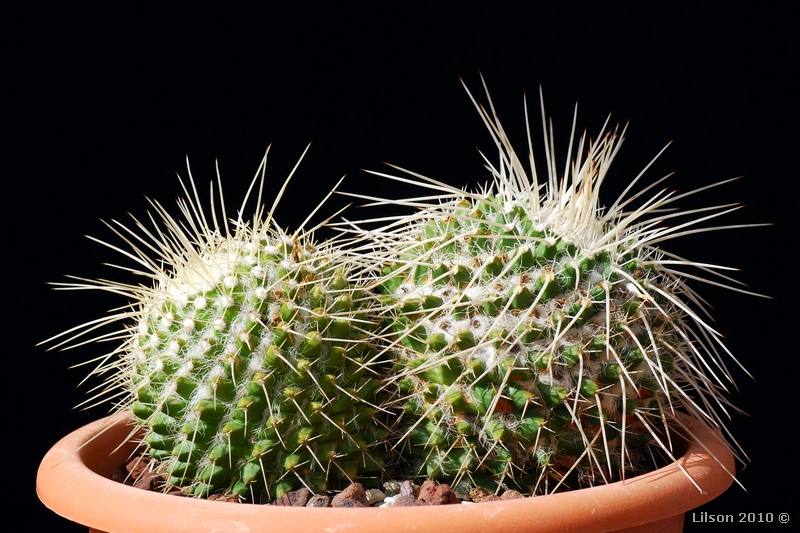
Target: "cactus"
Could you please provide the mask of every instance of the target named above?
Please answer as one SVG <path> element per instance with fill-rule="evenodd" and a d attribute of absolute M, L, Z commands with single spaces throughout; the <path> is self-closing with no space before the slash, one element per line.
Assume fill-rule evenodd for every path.
<path fill-rule="evenodd" d="M 220 492 L 256 501 L 278 497 L 302 485 L 317 493 L 356 480 L 368 483 L 380 476 L 387 458 L 383 441 L 386 433 L 377 353 L 366 337 L 374 325 L 362 307 L 363 297 L 350 278 L 349 266 L 343 259 L 340 242 L 312 243 L 313 231 L 288 233 L 280 229 L 269 212 L 259 205 L 250 223 L 242 218 L 247 196 L 232 227 L 219 225 L 213 202 L 211 217 L 203 210 L 193 182 L 191 200 L 178 200 L 184 219 L 174 218 L 158 202 L 153 202 L 152 230 L 137 220 L 135 230 L 118 223 L 109 226 L 129 245 L 128 251 L 103 242 L 135 262 L 153 285 L 145 287 L 102 281 L 60 284 L 70 288 L 100 289 L 130 297 L 129 309 L 69 331 L 60 345 L 77 344 L 99 324 L 124 322 L 123 330 L 97 338 L 122 337 L 123 343 L 94 370 L 97 375 L 112 374 L 105 390 L 110 396 L 123 389 L 116 408 L 132 410 L 143 434 L 147 452 L 168 479 L 167 487 L 180 487 L 185 494 L 204 497 Z M 249 197 L 260 176 L 259 204 L 262 196 L 266 154 L 248 192 Z"/>
<path fill-rule="evenodd" d="M 413 215 L 343 223 L 342 237 L 316 245 L 311 230 L 283 231 L 272 218 L 280 194 L 268 212 L 261 207 L 266 155 L 235 218 L 205 212 L 193 182 L 179 205 L 184 217 L 176 219 L 156 201 L 150 226 L 134 219 L 136 227 L 108 224 L 128 248 L 99 241 L 139 266 L 122 268 L 150 279 L 150 286 L 80 278 L 62 288 L 102 290 L 129 297 L 129 306 L 51 338 L 56 347 L 72 347 L 96 340 L 120 339 L 122 344 L 99 362 L 93 372 L 107 380 L 95 398 L 116 398 L 116 409 L 133 411 L 146 452 L 171 486 L 197 497 L 226 494 L 254 501 L 272 500 L 302 485 L 318 493 L 355 481 L 373 485 L 398 452 L 405 474 L 499 489 L 502 485 L 535 495 L 621 480 L 675 458 L 682 440 L 694 438 L 678 415 L 679 410 L 726 432 L 723 420 L 734 409 L 726 396 L 726 383 L 733 381 L 720 354 L 729 352 L 705 317 L 704 302 L 685 280 L 705 282 L 752 295 L 723 273 L 726 267 L 689 261 L 657 247 L 680 235 L 718 229 L 703 224 L 738 209 L 734 204 L 684 211 L 671 209 L 680 198 L 726 183 L 720 182 L 683 194 L 650 191 L 661 179 L 632 194 L 644 170 L 608 209 L 600 205 L 599 191 L 626 131 L 603 129 L 595 142 L 580 136 L 573 161 L 572 139 L 563 176 L 558 174 L 552 136 L 542 109 L 547 176 L 541 183 L 531 153 L 529 177 L 495 114 L 472 99 L 500 150 L 499 166 L 488 165 L 494 181 L 478 191 L 461 190 L 418 174 L 374 174 L 427 189 L 418 199 L 370 199 L 419 209 Z M 259 203 L 250 222 L 242 214 L 254 189 Z M 121 323 L 123 328 L 108 333 L 103 328 Z"/>
<path fill-rule="evenodd" d="M 628 196 L 641 174 L 609 209 L 601 208 L 598 191 L 623 140 L 624 130 L 602 131 L 595 142 L 580 137 L 574 161 L 571 141 L 564 178 L 557 176 L 556 160 L 542 105 L 548 180 L 540 183 L 531 154 L 529 177 L 496 116 L 473 100 L 500 151 L 499 166 L 489 166 L 494 182 L 480 191 L 468 192 L 405 170 L 405 175 L 373 174 L 426 188 L 426 196 L 396 202 L 419 211 L 365 232 L 373 241 L 358 254 L 376 273 L 377 305 L 386 326 L 378 335 L 393 359 L 399 419 L 392 442 L 407 461 L 410 474 L 498 489 L 503 484 L 534 495 L 621 480 L 674 456 L 675 444 L 687 435 L 676 413 L 680 409 L 717 428 L 731 406 L 723 391 L 730 376 L 718 354 L 727 350 L 703 316 L 702 301 L 684 280 L 690 278 L 725 285 L 720 266 L 693 263 L 658 249 L 656 245 L 685 233 L 703 231 L 703 223 L 738 208 L 725 206 L 665 214 L 682 195 L 662 190 L 641 201 L 652 185 Z M 691 266 L 700 269 L 700 275 L 684 273 Z"/>

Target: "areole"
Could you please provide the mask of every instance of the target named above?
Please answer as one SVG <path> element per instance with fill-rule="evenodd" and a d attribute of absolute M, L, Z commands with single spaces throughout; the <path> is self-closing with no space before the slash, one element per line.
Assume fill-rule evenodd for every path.
<path fill-rule="evenodd" d="M 627 532 L 680 532 L 683 528 L 684 512 L 706 503 L 726 490 L 733 482 L 734 458 L 720 435 L 699 422 L 687 417 L 682 421 L 702 444 L 689 444 L 686 454 L 676 462 L 656 471 L 622 482 L 575 491 L 500 502 L 425 507 L 364 509 L 306 508 L 227 503 L 180 497 L 136 489 L 108 479 L 137 445 L 131 438 L 130 413 L 120 413 L 88 425 L 66 436 L 47 453 L 40 466 L 37 478 L 37 492 L 43 503 L 57 514 L 88 527 L 91 533 L 171 533 L 279 531 L 283 533 L 304 532 L 358 532 L 457 531 L 461 533 L 500 531 L 507 533 L 579 531 L 585 533 L 616 531 Z"/>

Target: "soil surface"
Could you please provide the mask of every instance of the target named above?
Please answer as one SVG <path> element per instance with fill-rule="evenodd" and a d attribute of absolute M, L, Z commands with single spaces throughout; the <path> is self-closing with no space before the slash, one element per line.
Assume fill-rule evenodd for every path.
<path fill-rule="evenodd" d="M 318 507 L 375 507 L 441 505 L 484 502 L 522 498 L 522 494 L 514 490 L 507 490 L 500 495 L 490 493 L 481 487 L 467 491 L 459 489 L 454 490 L 447 484 L 440 484 L 429 478 L 420 485 L 408 480 L 391 480 L 383 483 L 383 489 L 366 489 L 359 483 L 353 483 L 340 492 L 331 492 L 315 495 L 306 487 L 288 493 L 266 505 Z M 185 496 L 179 489 L 175 488 L 167 490 L 166 476 L 151 467 L 147 458 L 141 455 L 135 455 L 112 476 L 113 480 L 144 490 L 164 492 L 178 496 Z M 240 503 L 242 499 L 232 495 L 212 495 L 207 499 Z"/>

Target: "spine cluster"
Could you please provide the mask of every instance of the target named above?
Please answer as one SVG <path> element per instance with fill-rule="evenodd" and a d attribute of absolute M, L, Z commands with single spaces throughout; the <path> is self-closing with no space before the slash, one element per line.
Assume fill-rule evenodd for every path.
<path fill-rule="evenodd" d="M 411 215 L 346 223 L 340 237 L 315 245 L 312 231 L 284 232 L 273 220 L 274 211 L 258 206 L 250 222 L 242 218 L 247 196 L 236 220 L 205 213 L 196 192 L 179 203 L 184 218 L 176 219 L 154 201 L 153 226 L 110 224 L 131 250 L 106 245 L 138 263 L 151 285 L 136 286 L 102 280 L 65 284 L 70 289 L 99 289 L 129 296 L 131 309 L 69 330 L 58 346 L 84 343 L 83 335 L 123 321 L 123 329 L 94 339 L 123 338 L 123 344 L 94 370 L 97 375 L 113 375 L 101 395 L 122 396 L 117 408 L 133 410 L 149 456 L 168 477 L 168 484 L 200 498 L 223 492 L 254 501 L 272 500 L 302 485 L 318 493 L 355 481 L 375 485 L 388 470 L 410 477 L 427 477 L 497 490 L 503 485 L 531 495 L 616 481 L 672 457 L 680 440 L 693 438 L 676 416 L 678 409 L 719 428 L 729 404 L 722 391 L 730 378 L 718 353 L 727 352 L 718 334 L 694 309 L 704 312 L 701 299 L 686 285 L 686 278 L 726 285 L 721 267 L 688 261 L 659 249 L 658 244 L 687 232 L 703 232 L 703 223 L 738 208 L 725 205 L 686 212 L 670 208 L 681 196 L 667 191 L 630 193 L 640 177 L 608 209 L 601 207 L 598 192 L 625 133 L 603 131 L 595 142 L 581 138 L 562 175 L 557 170 L 550 133 L 544 121 L 546 179 L 541 183 L 531 154 L 529 176 L 495 115 L 476 104 L 501 153 L 491 184 L 478 191 L 461 190 L 413 173 L 381 176 L 427 189 L 419 198 L 377 200 L 417 208 Z M 263 187 L 265 157 L 250 191 L 261 176 L 258 205 Z"/>

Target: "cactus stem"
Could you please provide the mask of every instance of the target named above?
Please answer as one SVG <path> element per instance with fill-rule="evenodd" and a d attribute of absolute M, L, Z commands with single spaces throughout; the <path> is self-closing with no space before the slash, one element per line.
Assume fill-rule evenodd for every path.
<path fill-rule="evenodd" d="M 130 303 L 102 318 L 90 321 L 43 341 L 63 350 L 94 342 L 121 339 L 120 347 L 88 363 L 94 367 L 90 373 L 105 379 L 84 406 L 113 398 L 116 410 L 132 409 L 145 433 L 151 457 L 168 465 L 169 484 L 201 498 L 220 492 L 259 499 L 262 492 L 276 497 L 300 484 L 324 491 L 330 481 L 319 476 L 329 454 L 336 453 L 347 465 L 342 472 L 350 478 L 371 475 L 389 459 L 384 446 L 389 388 L 374 386 L 385 370 L 384 351 L 377 350 L 370 335 L 377 325 L 366 306 L 371 300 L 357 271 L 361 267 L 344 250 L 359 239 L 342 237 L 316 244 L 313 233 L 328 221 L 310 227 L 325 200 L 316 206 L 296 231 L 283 230 L 274 220 L 275 210 L 300 162 L 294 167 L 269 208 L 262 205 L 268 149 L 234 218 L 227 215 L 220 178 L 211 189 L 210 209 L 203 206 L 190 169 L 188 182 L 180 181 L 187 199 L 177 200 L 182 217 L 175 217 L 156 201 L 149 201 L 153 212 L 142 220 L 132 217 L 133 227 L 114 221 L 106 224 L 122 245 L 91 239 L 121 255 L 130 266 L 115 267 L 146 278 L 150 286 L 80 278 L 53 285 L 62 290 L 100 290 L 128 298 Z M 322 441 L 332 437 L 328 422 L 341 429 L 346 451 L 336 451 L 337 442 Z M 245 218 L 248 201 L 257 201 L 252 220 Z M 356 465 L 358 457 L 366 457 L 364 469 Z M 331 388 L 338 380 L 348 385 Z"/>
<path fill-rule="evenodd" d="M 623 479 L 657 454 L 667 458 L 674 443 L 666 425 L 682 409 L 711 425 L 723 427 L 731 403 L 723 395 L 731 378 L 723 360 L 729 355 L 740 368 L 709 319 L 708 305 L 687 283 L 688 279 L 749 294 L 744 285 L 727 274 L 733 268 L 691 261 L 656 248 L 673 239 L 692 234 L 762 225 L 748 224 L 711 225 L 715 219 L 735 213 L 741 206 L 733 203 L 681 211 L 674 208 L 677 201 L 730 182 L 725 180 L 681 194 L 660 187 L 668 175 L 642 186 L 642 176 L 665 151 L 665 145 L 607 209 L 600 202 L 600 190 L 628 127 L 610 127 L 607 119 L 595 141 L 576 135 L 576 107 L 564 169 L 556 166 L 553 127 L 546 117 L 540 92 L 546 175 L 536 174 L 526 102 L 525 112 L 530 172 L 518 157 L 490 102 L 485 108 L 467 91 L 499 150 L 498 165 L 485 158 L 493 182 L 471 192 L 393 165 L 393 172 L 370 172 L 376 176 L 424 190 L 422 194 L 399 200 L 350 193 L 374 206 L 395 205 L 414 209 L 410 214 L 344 222 L 341 231 L 370 239 L 349 251 L 362 269 L 366 285 L 379 292 L 372 309 L 385 320 L 384 327 L 371 335 L 395 364 L 394 384 L 401 390 L 391 407 L 404 409 L 395 427 L 394 449 L 408 451 L 442 479 L 490 477 L 496 483 L 513 482 L 536 492 Z M 474 447 L 477 466 L 448 459 L 466 453 L 467 445 Z"/>

